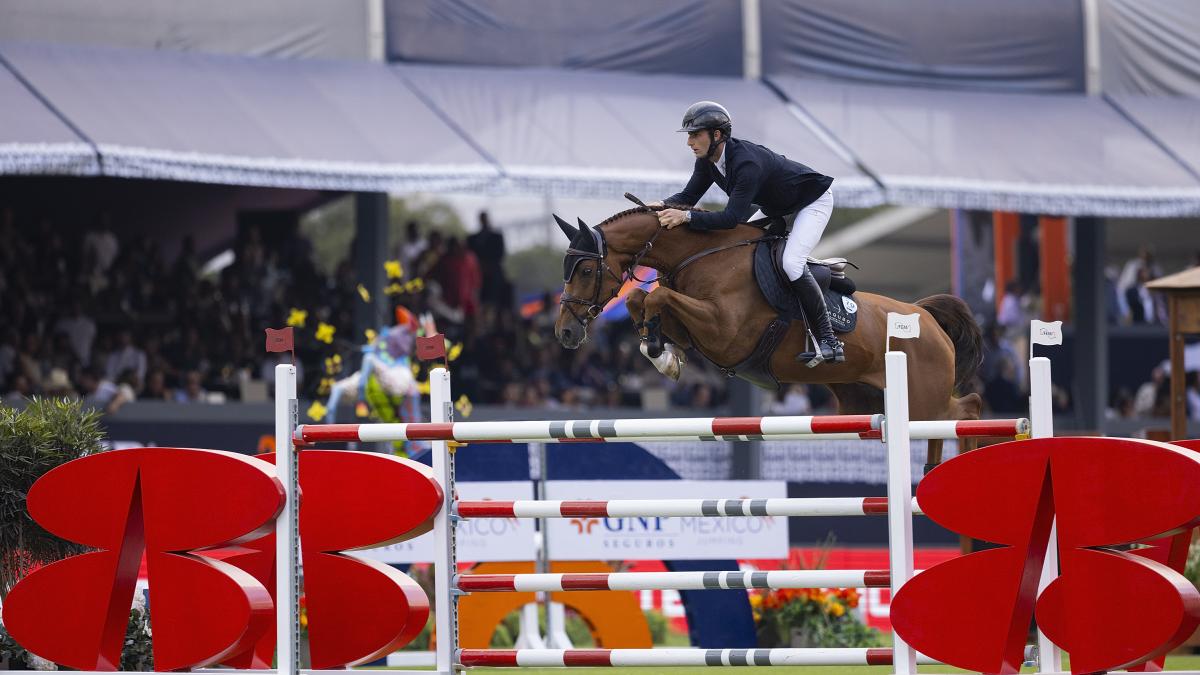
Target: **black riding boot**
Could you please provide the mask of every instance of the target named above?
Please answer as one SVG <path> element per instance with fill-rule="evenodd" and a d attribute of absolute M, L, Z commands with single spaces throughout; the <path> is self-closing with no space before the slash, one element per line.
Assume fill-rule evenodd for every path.
<path fill-rule="evenodd" d="M 819 353 L 819 359 L 815 353 L 811 359 L 803 359 L 797 356 L 797 360 L 809 360 L 810 367 L 825 362 L 843 363 L 845 359 L 842 343 L 834 334 L 821 288 L 808 267 L 806 266 L 804 274 L 798 279 L 791 282 L 791 287 L 801 304 L 810 329 L 815 334 L 816 340 L 815 350 Z"/>

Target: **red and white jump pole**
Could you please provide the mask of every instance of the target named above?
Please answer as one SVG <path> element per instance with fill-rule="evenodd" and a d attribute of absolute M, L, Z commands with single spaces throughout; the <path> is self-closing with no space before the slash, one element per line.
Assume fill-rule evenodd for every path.
<path fill-rule="evenodd" d="M 789 416 L 767 417 L 536 421 L 498 421 L 488 422 L 300 425 L 295 432 L 295 440 L 306 443 L 341 442 L 433 441 L 507 443 L 541 443 L 756 440 L 841 440 L 882 439 L 882 415 L 859 415 L 855 416 Z M 1030 434 L 1029 419 L 1019 419 L 910 422 L 910 438 L 917 440 L 986 437 L 1010 438 Z"/>
<path fill-rule="evenodd" d="M 820 648 L 724 649 L 668 648 L 664 649 L 593 649 L 559 650 L 548 649 L 490 650 L 468 649 L 459 651 L 459 662 L 466 667 L 660 667 L 681 666 L 685 667 L 843 665 L 893 665 L 893 650 L 885 648 Z M 921 655 L 916 662 L 924 664 L 939 663 Z"/>
<path fill-rule="evenodd" d="M 889 570 L 783 570 L 775 571 L 652 572 L 545 574 L 462 574 L 455 578 L 457 589 L 467 592 L 521 592 L 691 590 L 838 588 L 884 588 L 890 585 Z"/>
<path fill-rule="evenodd" d="M 812 517 L 886 515 L 888 511 L 888 499 L 883 497 L 859 498 L 782 498 L 760 499 L 672 499 L 571 501 L 537 500 L 495 501 L 485 500 L 457 502 L 457 514 L 462 519 L 499 518 L 710 517 L 749 517 L 753 516 Z M 914 513 L 920 512 L 914 499 Z"/>

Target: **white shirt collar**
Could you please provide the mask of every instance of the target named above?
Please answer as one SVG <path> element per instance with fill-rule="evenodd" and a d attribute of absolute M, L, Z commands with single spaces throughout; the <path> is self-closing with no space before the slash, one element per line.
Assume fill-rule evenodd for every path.
<path fill-rule="evenodd" d="M 716 164 L 716 167 L 723 177 L 727 175 L 726 168 L 726 162 L 728 150 L 728 144 L 726 143 L 722 148 L 721 156 Z"/>

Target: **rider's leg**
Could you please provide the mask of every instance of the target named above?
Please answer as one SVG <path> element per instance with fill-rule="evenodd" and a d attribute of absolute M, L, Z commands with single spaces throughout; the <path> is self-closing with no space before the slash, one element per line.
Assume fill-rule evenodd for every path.
<path fill-rule="evenodd" d="M 820 238 L 832 213 L 833 199 L 831 189 L 799 212 L 789 234 L 782 256 L 782 266 L 803 308 L 811 329 L 815 334 L 821 359 L 826 361 L 841 362 L 845 360 L 842 344 L 834 334 L 821 289 L 808 268 L 807 259 Z"/>

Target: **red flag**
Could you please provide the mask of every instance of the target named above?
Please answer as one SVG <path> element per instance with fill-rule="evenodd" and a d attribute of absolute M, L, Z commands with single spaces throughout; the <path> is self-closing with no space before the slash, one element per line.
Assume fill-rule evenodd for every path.
<path fill-rule="evenodd" d="M 416 337 L 416 355 L 419 360 L 426 361 L 446 358 L 446 354 L 444 336 L 440 333 L 427 337 Z"/>
<path fill-rule="evenodd" d="M 292 327 L 288 327 L 281 329 L 266 329 L 266 352 L 290 352 L 294 351 L 294 336 Z"/>

